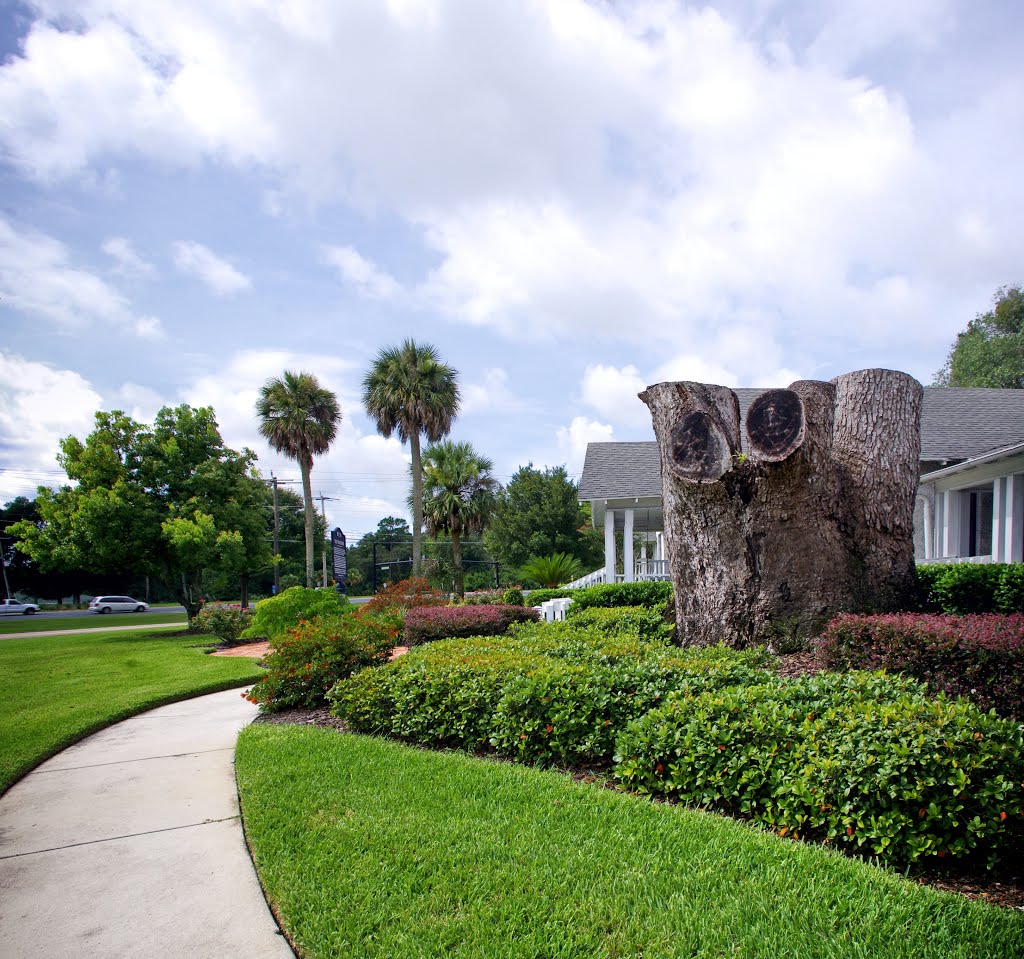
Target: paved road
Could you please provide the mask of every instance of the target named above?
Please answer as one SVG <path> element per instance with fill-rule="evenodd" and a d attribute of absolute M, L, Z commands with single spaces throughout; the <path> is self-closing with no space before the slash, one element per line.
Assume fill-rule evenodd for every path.
<path fill-rule="evenodd" d="M 206 959 L 210 957 L 245 957 L 249 959 L 294 959 L 268 909 L 248 854 L 240 823 L 233 768 L 235 737 L 257 712 L 235 689 L 155 709 L 101 731 L 44 763 L 0 797 L 0 956 L 22 959 L 136 959 Z"/>
<path fill-rule="evenodd" d="M 99 619 L 102 615 L 85 610 L 54 610 L 52 611 L 41 611 L 33 615 L 39 619 L 60 619 L 65 618 L 70 619 L 87 617 Z M 139 616 L 140 620 L 144 620 L 148 616 L 155 614 L 173 614 L 177 613 L 184 614 L 185 610 L 183 606 L 161 606 L 149 609 L 148 613 L 134 614 Z M 29 618 L 22 615 L 5 615 L 0 618 L 0 622 L 7 621 L 21 621 Z"/>

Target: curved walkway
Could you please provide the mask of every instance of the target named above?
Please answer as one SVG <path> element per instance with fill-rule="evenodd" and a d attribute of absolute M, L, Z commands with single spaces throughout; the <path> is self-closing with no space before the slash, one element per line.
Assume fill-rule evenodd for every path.
<path fill-rule="evenodd" d="M 237 957 L 249 959 L 291 959 L 293 955 L 267 907 L 246 848 L 240 822 L 233 766 L 236 736 L 257 712 L 235 689 L 162 707 L 104 729 L 44 763 L 0 797 L 0 955 L 25 959 L 75 956 L 79 959 Z"/>

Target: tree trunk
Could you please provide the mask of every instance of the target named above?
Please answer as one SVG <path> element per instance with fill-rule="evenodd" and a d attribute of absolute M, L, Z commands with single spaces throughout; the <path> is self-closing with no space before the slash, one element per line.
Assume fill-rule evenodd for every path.
<path fill-rule="evenodd" d="M 464 577 L 461 548 L 461 543 L 459 533 L 454 527 L 451 532 L 451 538 L 454 573 L 454 588 L 455 594 L 458 599 L 463 599 L 465 594 Z"/>
<path fill-rule="evenodd" d="M 412 527 L 413 539 L 412 576 L 421 576 L 421 543 L 423 516 L 423 484 L 419 430 L 412 430 L 410 434 L 411 464 L 412 480 L 412 500 L 413 522 Z"/>
<path fill-rule="evenodd" d="M 738 402 L 731 390 L 694 383 L 661 383 L 639 395 L 650 408 L 661 455 L 666 544 L 674 587 L 679 635 L 685 644 L 703 645 L 721 642 L 738 647 L 817 635 L 824 623 L 839 612 L 897 609 L 905 602 L 913 583 L 912 513 L 919 461 L 921 386 L 908 375 L 880 369 L 844 375 L 831 382 L 799 381 L 785 390 L 767 390 L 751 404 L 746 417 L 746 451 L 740 451 Z"/>
<path fill-rule="evenodd" d="M 240 604 L 243 609 L 247 609 L 249 605 L 248 589 L 249 583 L 249 573 L 242 573 L 240 576 Z"/>
<path fill-rule="evenodd" d="M 307 588 L 312 588 L 314 584 L 314 575 L 313 571 L 314 557 L 315 512 L 313 504 L 310 478 L 311 466 L 311 458 L 305 451 L 301 451 L 298 458 L 300 469 L 304 501 L 305 539 L 306 582 Z"/>

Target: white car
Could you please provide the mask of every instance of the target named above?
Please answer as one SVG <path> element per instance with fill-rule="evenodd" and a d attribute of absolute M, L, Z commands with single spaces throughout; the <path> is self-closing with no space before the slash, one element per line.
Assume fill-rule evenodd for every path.
<path fill-rule="evenodd" d="M 15 614 L 32 615 L 39 611 L 39 605 L 28 603 L 22 603 L 14 599 L 4 599 L 0 601 L 0 614 Z"/>
<path fill-rule="evenodd" d="M 89 603 L 88 611 L 103 614 L 114 612 L 146 612 L 149 608 L 147 603 L 123 595 L 95 596 Z"/>

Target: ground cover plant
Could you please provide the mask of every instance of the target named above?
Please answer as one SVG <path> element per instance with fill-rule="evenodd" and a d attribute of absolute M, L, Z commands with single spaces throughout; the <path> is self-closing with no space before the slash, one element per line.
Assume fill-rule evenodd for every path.
<path fill-rule="evenodd" d="M 288 630 L 303 620 L 313 620 L 319 617 L 333 617 L 354 612 L 356 607 L 334 589 L 318 589 L 294 586 L 276 595 L 259 601 L 256 605 L 251 622 L 242 634 L 242 638 L 253 641 L 263 639 L 272 641 L 284 636 Z"/>
<path fill-rule="evenodd" d="M 160 630 L 148 632 L 141 630 L 11 639 L 0 642 L 0 700 L 5 704 L 0 714 L 0 791 L 5 790 L 19 777 L 45 759 L 88 734 L 117 721 L 162 704 L 218 690 L 242 686 L 258 678 L 262 671 L 252 659 L 211 657 L 196 646 L 196 636 L 169 636 Z"/>
<path fill-rule="evenodd" d="M 498 604 L 482 604 L 478 605 L 417 607 L 406 611 L 404 623 L 404 641 L 408 647 L 441 639 L 474 636 L 491 636 L 505 634 L 513 624 L 538 620 L 538 615 L 535 610 L 521 606 Z"/>
<path fill-rule="evenodd" d="M 269 651 L 263 659 L 266 671 L 253 686 L 246 698 L 271 712 L 287 708 L 314 708 L 324 706 L 326 693 L 339 681 L 349 676 L 356 670 L 386 662 L 399 637 L 399 622 L 384 614 L 373 615 L 360 611 L 350 615 L 325 615 L 312 620 L 304 620 L 286 630 L 285 634 L 271 641 Z"/>
<path fill-rule="evenodd" d="M 906 674 L 928 683 L 931 689 L 969 698 L 984 709 L 994 708 L 1005 717 L 1024 720 L 1024 614 L 951 616 L 919 614 L 890 614 L 869 616 L 846 615 L 838 617 L 830 623 L 815 647 L 817 657 L 822 664 L 831 669 L 883 669 Z"/>
<path fill-rule="evenodd" d="M 398 743 L 307 727 L 254 725 L 241 732 L 235 766 L 247 836 L 270 904 L 302 959 L 423 956 L 590 959 L 594 957 L 807 957 L 1017 958 L 1024 933 L 1024 915 L 938 892 L 816 847 L 783 842 L 745 824 L 584 784 L 556 773 L 405 747 Z"/>
<path fill-rule="evenodd" d="M 112 627 L 125 626 L 142 629 L 155 625 L 180 624 L 183 629 L 187 625 L 187 620 L 184 612 L 163 612 L 158 609 L 142 614 L 134 613 L 105 615 L 101 618 L 97 615 L 90 615 L 44 618 L 38 616 L 0 618 L 0 636 L 30 632 L 58 632 L 72 630 L 108 630 Z"/>
<path fill-rule="evenodd" d="M 1024 851 L 1024 737 L 1021 726 L 985 713 L 967 701 L 931 697 L 914 681 L 873 672 L 807 676 L 797 680 L 674 695 L 629 726 L 617 742 L 615 777 L 631 790 L 672 798 L 689 805 L 746 817 L 789 836 L 828 843 L 848 851 L 903 865 L 942 858 L 988 866 L 1016 862 Z"/>

